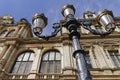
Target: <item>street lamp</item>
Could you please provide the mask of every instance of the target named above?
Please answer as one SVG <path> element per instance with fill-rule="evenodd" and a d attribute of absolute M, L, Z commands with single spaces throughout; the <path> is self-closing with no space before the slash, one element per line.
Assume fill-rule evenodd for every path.
<path fill-rule="evenodd" d="M 64 23 L 55 23 L 53 24 L 54 32 L 52 32 L 52 34 L 47 36 L 41 35 L 42 31 L 42 30 L 47 24 L 47 18 L 43 15 L 45 14 L 37 14 L 33 17 L 33 21 L 32 21 L 34 26 L 33 30 L 34 34 L 40 38 L 46 39 L 47 40 L 52 37 L 56 36 L 59 31 L 60 31 L 62 27 L 65 27 L 70 32 L 69 36 L 73 44 L 74 49 L 73 56 L 76 60 L 77 69 L 78 73 L 78 80 L 92 80 L 92 78 L 86 64 L 84 53 L 84 50 L 82 48 L 79 39 L 80 41 L 80 33 L 78 31 L 78 27 L 79 29 L 80 25 L 84 28 L 88 30 L 92 33 L 96 35 L 99 35 L 104 36 L 109 34 L 113 32 L 115 28 L 114 15 L 113 17 L 112 11 L 106 10 L 103 11 L 99 13 L 97 17 L 92 20 L 90 19 L 83 19 L 80 21 L 74 17 L 75 13 L 75 9 L 73 5 L 68 4 L 66 5 L 62 8 L 62 14 L 65 18 Z M 96 30 L 91 28 L 92 22 L 93 20 L 97 22 L 96 23 L 104 27 L 105 27 L 106 31 L 100 31 L 100 32 Z"/>
<path fill-rule="evenodd" d="M 112 11 L 109 11 L 105 9 L 104 11 L 103 9 L 102 13 L 101 11 L 97 17 L 98 22 L 102 25 L 104 26 L 107 31 L 113 28 L 115 28 L 115 23 L 113 17 Z"/>
<path fill-rule="evenodd" d="M 42 33 L 42 29 L 45 28 L 46 24 L 47 26 L 47 17 L 44 16 L 44 14 L 37 14 L 37 12 L 33 18 L 32 22 L 34 26 L 34 29 L 33 29 L 35 33 L 41 34 Z"/>

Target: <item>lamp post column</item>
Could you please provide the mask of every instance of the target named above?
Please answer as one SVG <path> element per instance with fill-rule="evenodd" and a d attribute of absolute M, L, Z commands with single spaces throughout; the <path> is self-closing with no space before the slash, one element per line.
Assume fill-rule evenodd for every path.
<path fill-rule="evenodd" d="M 92 80 L 92 79 L 88 70 L 87 67 L 85 59 L 85 56 L 83 55 L 85 55 L 83 50 L 82 50 L 81 46 L 79 42 L 79 40 L 77 36 L 73 36 L 72 39 L 73 45 L 75 50 L 73 54 L 76 60 L 77 69 L 78 73 L 78 79 L 81 80 Z"/>
<path fill-rule="evenodd" d="M 63 15 L 65 18 L 65 23 L 62 25 L 65 27 L 69 30 L 70 34 L 69 36 L 72 41 L 73 45 L 73 46 L 75 50 L 73 54 L 73 55 L 76 60 L 77 69 L 78 73 L 78 80 L 92 80 L 92 79 L 88 70 L 87 67 L 85 59 L 84 52 L 81 47 L 79 40 L 80 38 L 80 34 L 77 30 L 78 26 L 79 28 L 80 23 L 77 23 L 79 22 L 75 19 L 77 18 L 74 18 L 75 13 L 75 9 L 73 5 L 68 5 L 70 4 L 66 5 L 62 8 L 62 11 L 61 11 Z"/>
<path fill-rule="evenodd" d="M 74 51 L 73 55 L 76 60 L 77 69 L 78 73 L 78 80 L 92 80 L 89 70 L 87 69 L 87 65 L 85 60 L 85 56 L 83 55 L 85 55 L 83 50 L 79 41 L 80 37 L 80 33 L 77 31 L 77 27 L 80 25 L 77 25 L 76 21 L 77 22 L 76 20 L 71 20 L 69 21 L 68 22 L 69 25 L 67 25 L 67 28 L 70 32 L 70 39 L 72 40 L 73 46 L 75 51 Z M 74 22 L 76 23 L 73 23 Z"/>

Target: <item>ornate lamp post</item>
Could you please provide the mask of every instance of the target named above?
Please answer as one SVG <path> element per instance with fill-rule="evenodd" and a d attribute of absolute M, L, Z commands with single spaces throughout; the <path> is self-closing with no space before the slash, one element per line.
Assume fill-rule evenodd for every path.
<path fill-rule="evenodd" d="M 47 40 L 52 37 L 56 36 L 59 31 L 60 31 L 62 27 L 65 27 L 70 32 L 69 36 L 73 44 L 74 50 L 75 50 L 73 54 L 73 56 L 76 60 L 76 62 L 78 73 L 78 80 L 92 80 L 92 78 L 88 69 L 87 68 L 87 67 L 84 54 L 84 50 L 82 48 L 79 39 L 80 41 L 80 34 L 77 30 L 80 26 L 80 25 L 84 28 L 88 30 L 92 33 L 96 35 L 99 35 L 104 36 L 109 34 L 113 32 L 115 28 L 114 18 L 112 12 L 112 11 L 105 10 L 99 13 L 99 14 L 95 19 L 94 17 L 94 22 L 95 21 L 100 25 L 105 27 L 106 31 L 102 31 L 98 32 L 98 31 L 91 28 L 92 22 L 93 20 L 89 19 L 85 19 L 80 21 L 78 20 L 74 17 L 75 11 L 75 9 L 73 5 L 70 5 L 68 4 L 64 6 L 62 10 L 62 14 L 65 18 L 64 23 L 54 23 L 53 25 L 54 31 L 51 35 L 45 36 L 41 35 L 42 31 L 42 30 L 47 24 L 47 18 L 43 15 L 45 14 L 36 14 L 33 18 L 33 22 L 34 28 L 33 30 L 34 34 L 40 38 L 47 39 Z"/>

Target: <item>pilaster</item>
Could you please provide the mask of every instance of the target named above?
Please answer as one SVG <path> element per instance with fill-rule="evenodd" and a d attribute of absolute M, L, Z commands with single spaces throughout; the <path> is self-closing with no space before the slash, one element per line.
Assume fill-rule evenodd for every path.
<path fill-rule="evenodd" d="M 64 41 L 63 42 L 63 62 L 64 60 L 63 64 L 63 68 L 62 71 L 63 69 L 63 74 L 73 74 L 75 71 L 76 69 L 72 66 L 75 64 L 72 64 L 73 60 L 72 53 L 73 52 L 72 49 L 72 45 L 70 41 L 66 40 Z"/>
<path fill-rule="evenodd" d="M 10 45 L 5 45 L 1 48 L 3 48 L 1 52 L 0 53 L 0 61 L 7 50 L 9 46 Z"/>
<path fill-rule="evenodd" d="M 11 49 L 10 54 L 4 67 L 4 70 L 5 68 L 6 72 L 9 72 L 10 71 L 12 66 L 13 66 L 13 62 L 14 63 L 16 58 L 15 55 L 18 49 L 19 44 L 12 44 L 9 46 L 12 46 L 12 51 Z"/>
<path fill-rule="evenodd" d="M 29 79 L 36 79 L 37 75 L 36 73 L 38 73 L 40 66 L 41 56 L 41 52 L 42 48 L 38 48 L 35 55 L 34 60 L 32 64 L 31 70 L 29 75 L 28 78 Z"/>
<path fill-rule="evenodd" d="M 108 66 L 103 55 L 104 54 L 103 49 L 99 46 L 101 45 L 94 45 L 94 50 L 97 60 L 100 65 L 99 64 L 99 68 L 108 68 Z"/>
<path fill-rule="evenodd" d="M 13 52 L 14 46 L 15 45 L 10 45 L 6 52 L 0 61 L 1 68 L 3 68 L 8 59 L 11 54 L 12 50 Z"/>
<path fill-rule="evenodd" d="M 96 56 L 94 52 L 93 48 L 92 46 L 89 50 L 90 57 L 92 66 L 94 68 L 98 68 L 99 65 L 97 61 Z"/>

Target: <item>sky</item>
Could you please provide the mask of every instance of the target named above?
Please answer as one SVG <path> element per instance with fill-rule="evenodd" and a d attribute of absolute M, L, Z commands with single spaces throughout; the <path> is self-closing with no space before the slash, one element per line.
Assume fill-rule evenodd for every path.
<path fill-rule="evenodd" d="M 120 0 L 0 0 L 0 16 L 10 15 L 14 17 L 15 22 L 19 21 L 22 18 L 26 18 L 32 25 L 32 17 L 33 17 L 35 13 L 44 13 L 45 15 L 48 19 L 48 24 L 44 30 L 44 34 L 49 34 L 53 31 L 52 26 L 52 24 L 58 22 L 63 19 L 64 19 L 64 18 L 61 13 L 62 7 L 67 4 L 72 4 L 75 8 L 76 10 L 75 17 L 80 18 L 84 17 L 83 16 L 83 13 L 86 11 L 91 11 L 96 12 L 97 15 L 98 11 L 101 11 L 105 9 L 112 10 L 115 17 L 120 16 Z M 30 27 L 33 28 L 33 26 Z"/>

